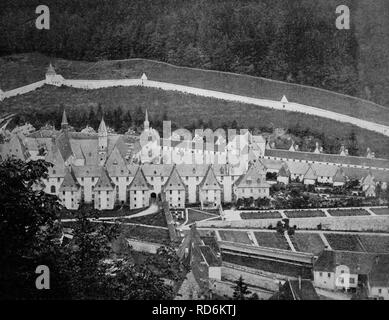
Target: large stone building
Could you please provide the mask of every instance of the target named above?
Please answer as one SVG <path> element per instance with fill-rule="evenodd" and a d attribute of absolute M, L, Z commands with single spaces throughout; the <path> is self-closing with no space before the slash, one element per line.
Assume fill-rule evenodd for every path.
<path fill-rule="evenodd" d="M 322 154 L 318 145 L 313 153 L 296 151 L 296 146 L 289 150 L 272 149 L 262 136 L 255 136 L 246 130 L 228 140 L 218 131 L 213 137 L 206 129 L 202 136 L 197 132 L 193 139 L 183 139 L 176 131 L 161 140 L 157 131 L 149 126 L 147 111 L 144 126 L 144 131 L 140 137 L 129 134 L 120 135 L 110 132 L 102 118 L 97 133 L 89 127 L 76 133 L 69 124 L 64 110 L 60 131 L 47 126 L 35 132 L 16 131 L 8 134 L 4 143 L 0 145 L 0 156 L 2 160 L 10 156 L 25 160 L 44 159 L 54 164 L 49 170 L 49 176 L 43 183 L 45 192 L 59 196 L 65 206 L 69 209 L 77 209 L 81 203 L 91 203 L 96 208 L 102 210 L 112 209 L 116 205 L 126 204 L 133 208 L 147 207 L 151 201 L 166 200 L 171 208 L 184 208 L 187 203 L 199 203 L 203 206 L 217 206 L 221 203 L 232 202 L 240 198 L 251 198 L 255 199 L 269 197 L 269 191 L 272 181 L 266 181 L 266 173 L 277 174 L 277 182 L 286 184 L 292 181 L 299 181 L 305 184 L 327 184 L 341 187 L 347 180 L 358 179 L 366 196 L 374 196 L 378 183 L 384 190 L 389 180 L 389 160 L 375 158 L 369 150 L 367 157 L 353 157 L 341 150 L 342 155 Z"/>

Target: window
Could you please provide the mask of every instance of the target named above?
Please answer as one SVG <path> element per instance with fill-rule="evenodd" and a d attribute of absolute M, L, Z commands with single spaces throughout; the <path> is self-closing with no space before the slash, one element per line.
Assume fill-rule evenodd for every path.
<path fill-rule="evenodd" d="M 344 272 L 344 270 L 341 270 L 341 274 L 345 273 Z"/>
<path fill-rule="evenodd" d="M 382 289 L 380 289 L 382 288 L 378 289 L 378 293 L 381 294 L 382 293 Z"/>
<path fill-rule="evenodd" d="M 55 186 L 51 186 L 51 188 L 50 192 L 52 193 L 56 193 L 56 187 Z"/>
<path fill-rule="evenodd" d="M 331 273 L 328 273 L 328 278 L 332 277 L 331 276 Z"/>
<path fill-rule="evenodd" d="M 355 284 L 355 278 L 350 278 L 349 280 L 350 284 Z"/>
<path fill-rule="evenodd" d="M 323 275 L 322 271 L 321 273 L 320 271 L 319 276 L 322 277 Z"/>

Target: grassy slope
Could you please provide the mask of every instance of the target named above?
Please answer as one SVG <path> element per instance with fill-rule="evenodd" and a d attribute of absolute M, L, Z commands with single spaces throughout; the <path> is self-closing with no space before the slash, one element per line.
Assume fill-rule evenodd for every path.
<path fill-rule="evenodd" d="M 0 58 L 0 86 L 4 91 L 36 81 L 43 79 L 45 70 L 51 60 L 59 73 L 66 78 L 93 79 L 104 79 L 139 78 L 144 71 L 150 80 L 162 81 L 231 93 L 253 97 L 280 100 L 285 93 L 289 101 L 305 104 L 346 114 L 375 122 L 389 125 L 389 115 L 388 108 L 363 100 L 318 89 L 260 78 L 234 74 L 177 67 L 160 62 L 138 59 L 118 61 L 102 61 L 97 63 L 61 60 L 48 58 L 39 54 L 26 54 Z"/>
<path fill-rule="evenodd" d="M 202 118 L 205 122 L 212 118 L 214 125 L 220 125 L 224 122 L 229 123 L 234 119 L 245 128 L 267 126 L 272 123 L 274 127 L 290 128 L 298 123 L 303 127 L 308 127 L 318 132 L 322 132 L 327 136 L 341 139 L 349 136 L 353 130 L 355 134 L 362 151 L 366 149 L 369 145 L 379 157 L 389 158 L 389 145 L 386 137 L 351 125 L 336 122 L 332 120 L 290 112 L 272 110 L 251 105 L 229 102 L 213 99 L 148 88 L 131 87 L 127 88 L 120 87 L 95 90 L 85 90 L 70 88 L 59 88 L 46 86 L 34 92 L 4 100 L 1 104 L 2 111 L 8 111 L 24 113 L 27 118 L 38 112 L 52 111 L 66 105 L 70 123 L 76 113 L 71 111 L 80 109 L 88 110 L 91 105 L 95 106 L 99 103 L 106 109 L 120 107 L 125 110 L 135 111 L 137 106 L 141 106 L 143 110 L 148 109 L 151 120 L 160 119 L 163 109 L 166 108 L 169 119 L 181 126 L 190 125 L 194 120 Z"/>

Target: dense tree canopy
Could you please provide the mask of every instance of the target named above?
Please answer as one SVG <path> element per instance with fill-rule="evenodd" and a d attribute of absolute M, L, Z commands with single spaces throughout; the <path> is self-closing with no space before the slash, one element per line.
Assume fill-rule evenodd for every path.
<path fill-rule="evenodd" d="M 58 219 L 63 209 L 56 196 L 48 195 L 36 188 L 47 175 L 48 162 L 40 161 L 25 162 L 11 159 L 0 162 L 0 243 L 0 299 L 173 299 L 173 288 L 165 279 L 181 281 L 186 272 L 172 248 L 161 247 L 155 256 L 151 256 L 142 264 L 133 259 L 133 252 L 125 246 L 121 248 L 127 251 L 118 256 L 113 255 L 113 241 L 118 238 L 120 229 L 116 224 L 94 223 L 90 218 L 98 216 L 98 212 L 94 210 L 80 210 L 74 214 L 74 220 L 71 225 L 73 238 L 64 242 L 62 225 Z M 38 276 L 35 272 L 39 265 L 46 265 L 50 271 L 50 290 L 37 290 L 35 283 Z"/>
<path fill-rule="evenodd" d="M 389 69 L 388 59 L 389 45 L 389 3 L 385 0 L 345 0 L 340 4 L 349 5 L 351 12 L 351 30 L 338 30 L 335 26 L 336 8 L 340 3 L 334 0 L 260 0 L 219 0 L 215 1 L 199 0 L 132 0 L 48 0 L 44 2 L 51 10 L 51 27 L 49 31 L 36 30 L 35 25 L 35 8 L 41 2 L 37 0 L 2 0 L 0 14 L 0 53 L 7 54 L 22 52 L 38 51 L 48 55 L 78 60 L 118 59 L 139 57 L 154 59 L 180 65 L 236 72 L 311 85 L 371 99 L 379 103 L 389 105 L 388 80 L 386 76 Z"/>

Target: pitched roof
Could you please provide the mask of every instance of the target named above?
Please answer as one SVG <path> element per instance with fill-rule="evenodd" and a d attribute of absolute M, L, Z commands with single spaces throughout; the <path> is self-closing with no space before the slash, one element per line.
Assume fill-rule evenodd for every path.
<path fill-rule="evenodd" d="M 129 190 L 136 191 L 146 191 L 152 189 L 152 187 L 147 181 L 143 172 L 142 167 L 138 167 L 138 168 L 134 177 L 134 179 L 133 179 L 128 187 Z"/>
<path fill-rule="evenodd" d="M 337 172 L 339 167 L 335 165 L 331 165 L 321 164 L 313 163 L 315 164 L 311 164 L 312 167 L 318 177 L 320 176 L 327 177 L 334 177 Z"/>
<path fill-rule="evenodd" d="M 98 131 L 99 135 L 101 133 L 106 134 L 107 132 L 106 124 L 105 124 L 103 116 L 99 125 Z"/>
<path fill-rule="evenodd" d="M 371 270 L 368 276 L 368 281 L 371 287 L 384 287 L 389 288 L 389 254 L 384 254 L 386 255 L 378 255 L 374 258 Z"/>
<path fill-rule="evenodd" d="M 177 170 L 176 166 L 173 166 L 171 173 L 168 179 L 164 185 L 163 188 L 164 191 L 173 190 L 185 190 L 185 186 Z"/>
<path fill-rule="evenodd" d="M 208 166 L 209 165 L 203 164 L 178 164 L 176 166 L 179 173 L 181 177 L 190 177 L 205 176 Z"/>
<path fill-rule="evenodd" d="M 63 112 L 61 124 L 61 126 L 68 125 L 68 123 L 65 109 L 64 108 Z"/>
<path fill-rule="evenodd" d="M 258 163 L 255 163 L 250 165 L 246 173 L 240 176 L 234 185 L 238 188 L 246 187 L 253 188 L 259 188 L 270 187 L 270 186 L 266 181 L 266 173 L 263 169 Z"/>
<path fill-rule="evenodd" d="M 119 151 L 117 147 L 115 147 L 109 156 L 107 160 L 105 165 L 110 176 L 113 177 L 122 177 L 127 176 L 129 175 L 129 171 L 127 167 L 125 159 L 123 157 Z"/>
<path fill-rule="evenodd" d="M 201 188 L 199 189 L 208 190 L 221 190 L 221 186 L 217 179 L 215 174 L 211 165 L 209 165 L 207 170 L 206 174 L 203 179 L 199 186 Z"/>
<path fill-rule="evenodd" d="M 368 253 L 346 251 L 342 251 L 324 250 L 319 256 L 314 265 L 314 270 L 319 271 L 334 272 L 336 267 L 340 265 L 346 265 L 350 270 L 350 274 L 362 274 L 367 275 L 370 271 L 375 254 Z"/>
<path fill-rule="evenodd" d="M 56 73 L 54 68 L 51 63 L 50 63 L 48 68 L 46 72 L 47 75 L 55 75 Z"/>
<path fill-rule="evenodd" d="M 364 185 L 370 185 L 368 186 L 372 185 L 375 186 L 375 179 L 371 172 L 369 172 L 369 174 L 362 179 L 361 183 Z"/>
<path fill-rule="evenodd" d="M 207 245 L 200 245 L 199 248 L 203 258 L 207 265 L 212 267 L 217 266 L 221 266 L 221 260 L 217 258 L 217 257 L 211 248 Z"/>
<path fill-rule="evenodd" d="M 150 176 L 157 177 L 169 177 L 172 171 L 173 167 L 173 165 L 169 164 L 144 164 L 142 168 L 144 173 L 146 177 Z"/>
<path fill-rule="evenodd" d="M 55 177 L 64 177 L 66 173 L 65 167 L 65 163 L 63 159 L 61 154 L 58 149 L 54 144 L 51 149 L 48 152 L 46 156 L 45 160 L 53 164 L 53 167 L 48 167 L 49 176 L 54 178 Z"/>
<path fill-rule="evenodd" d="M 353 156 L 343 156 L 335 154 L 326 154 L 322 153 L 318 154 L 316 153 L 296 151 L 292 151 L 277 149 L 265 149 L 265 156 L 271 157 L 275 157 L 285 159 L 293 159 L 297 160 L 317 162 L 328 163 L 335 163 L 341 165 L 355 165 L 360 166 L 371 167 L 384 168 L 389 169 L 389 159 L 370 158 Z"/>
<path fill-rule="evenodd" d="M 304 176 L 304 179 L 315 180 L 317 179 L 317 177 L 316 173 L 312 167 L 313 166 L 309 166 L 308 170 L 307 171 Z"/>
<path fill-rule="evenodd" d="M 309 280 L 292 280 L 288 279 L 276 294 L 275 294 L 268 300 L 320 300 L 318 295 L 311 281 Z"/>
<path fill-rule="evenodd" d="M 346 178 L 345 177 L 342 169 L 340 168 L 338 168 L 338 169 L 332 179 L 333 179 L 333 182 L 345 182 Z"/>
<path fill-rule="evenodd" d="M 291 174 L 298 175 L 305 175 L 309 168 L 310 167 L 308 163 L 299 162 L 287 161 L 287 164 Z"/>
<path fill-rule="evenodd" d="M 284 163 L 278 173 L 278 176 L 283 177 L 290 177 L 290 172 L 288 167 L 286 163 Z"/>
<path fill-rule="evenodd" d="M 64 161 L 66 161 L 73 155 L 73 151 L 72 151 L 70 142 L 69 137 L 69 135 L 67 131 L 62 131 L 57 137 L 55 143 L 61 153 L 62 157 L 63 157 Z"/>
<path fill-rule="evenodd" d="M 66 172 L 64 179 L 59 189 L 60 192 L 67 191 L 76 191 L 78 190 L 80 186 L 77 181 L 73 174 L 72 170 L 67 169 Z"/>
<path fill-rule="evenodd" d="M 114 185 L 105 170 L 103 170 L 102 169 L 101 174 L 94 188 L 95 191 L 104 191 L 108 190 L 110 191 L 114 189 Z"/>
<path fill-rule="evenodd" d="M 101 176 L 101 172 L 103 169 L 104 168 L 96 165 L 87 165 L 85 166 L 72 166 L 72 171 L 73 169 L 74 175 L 78 178 L 94 178 L 99 177 Z"/>

